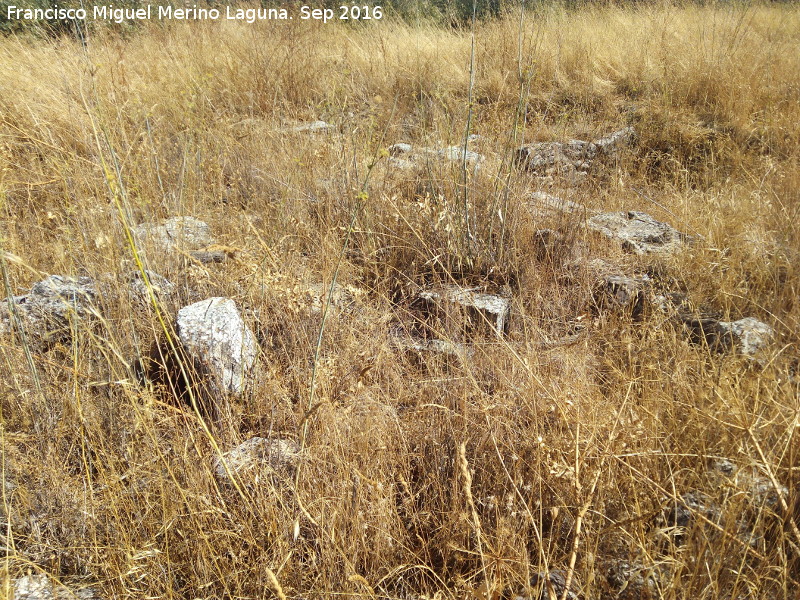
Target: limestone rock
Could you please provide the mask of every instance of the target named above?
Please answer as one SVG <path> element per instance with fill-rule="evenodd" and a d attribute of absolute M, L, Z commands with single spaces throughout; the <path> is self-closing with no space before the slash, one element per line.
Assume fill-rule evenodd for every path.
<path fill-rule="evenodd" d="M 176 290 L 175 285 L 164 277 L 153 271 L 145 270 L 146 275 L 153 292 L 157 299 L 162 300 L 167 300 L 173 296 Z M 131 294 L 138 302 L 149 305 L 151 301 L 149 293 L 142 272 L 137 270 L 127 273 L 126 278 Z"/>
<path fill-rule="evenodd" d="M 320 120 L 311 122 L 298 124 L 288 129 L 289 132 L 296 133 L 329 133 L 335 131 L 335 126 Z"/>
<path fill-rule="evenodd" d="M 389 165 L 395 169 L 408 170 L 421 167 L 433 160 L 460 163 L 464 162 L 474 170 L 478 170 L 485 160 L 484 156 L 471 150 L 465 150 L 464 145 L 456 145 L 438 148 L 421 148 L 415 149 L 411 144 L 403 143 L 397 143 L 388 147 L 389 157 Z"/>
<path fill-rule="evenodd" d="M 481 292 L 479 288 L 462 288 L 458 286 L 444 286 L 420 292 L 418 298 L 426 308 L 437 307 L 447 310 L 448 305 L 459 307 L 466 310 L 467 319 L 477 325 L 482 321 L 488 321 L 493 331 L 499 336 L 506 331 L 510 315 L 511 307 L 510 299 L 496 295 Z"/>
<path fill-rule="evenodd" d="M 589 228 L 602 234 L 611 239 L 622 241 L 624 249 L 639 255 L 661 252 L 670 252 L 674 251 L 687 240 L 687 236 L 665 223 L 658 221 L 648 214 L 640 211 L 626 211 L 600 213 L 589 218 L 587 224 Z"/>
<path fill-rule="evenodd" d="M 277 473 L 285 475 L 293 472 L 302 455 L 300 446 L 293 441 L 279 438 L 273 439 L 258 437 L 253 437 L 227 452 L 220 457 L 216 457 L 213 462 L 214 473 L 221 482 L 231 483 L 231 476 L 241 477 L 251 472 L 259 470 Z"/>
<path fill-rule="evenodd" d="M 13 311 L 28 333 L 39 339 L 51 341 L 62 341 L 70 338 L 70 323 L 75 319 L 87 319 L 96 311 L 94 304 L 98 297 L 97 287 L 93 279 L 86 277 L 76 277 L 52 275 L 33 285 L 28 294 L 10 297 L 0 303 L 0 333 L 13 330 Z"/>
<path fill-rule="evenodd" d="M 215 297 L 192 304 L 181 309 L 177 317 L 177 332 L 184 349 L 191 358 L 203 365 L 212 379 L 211 383 L 218 392 L 237 395 L 242 393 L 248 382 L 255 364 L 258 350 L 256 338 L 244 322 L 233 300 L 219 297 Z"/>
<path fill-rule="evenodd" d="M 731 322 L 722 321 L 718 322 L 718 326 L 723 335 L 727 336 L 736 346 L 742 354 L 752 357 L 767 346 L 773 337 L 773 331 L 770 326 L 752 317 L 745 318 Z"/>
<path fill-rule="evenodd" d="M 13 600 L 99 600 L 98 592 L 93 588 L 85 588 L 73 591 L 66 587 L 57 583 L 46 574 L 38 573 L 17 578 L 13 583 Z"/>
<path fill-rule="evenodd" d="M 131 229 L 136 243 L 145 249 L 150 248 L 164 252 L 190 252 L 200 250 L 215 243 L 209 225 L 202 221 L 190 216 L 168 218 L 163 224 L 145 223 Z"/>
<path fill-rule="evenodd" d="M 550 176 L 557 175 L 573 177 L 577 174 L 585 174 L 590 170 L 597 159 L 614 155 L 624 146 L 630 143 L 636 134 L 632 128 L 628 127 L 594 141 L 572 140 L 565 142 L 541 142 L 522 146 L 515 151 L 514 158 L 514 164 L 527 171 L 542 176 Z"/>

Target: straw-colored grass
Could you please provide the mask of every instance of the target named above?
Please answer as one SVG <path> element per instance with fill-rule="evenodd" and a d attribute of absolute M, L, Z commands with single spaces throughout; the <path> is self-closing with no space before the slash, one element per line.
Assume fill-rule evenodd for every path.
<path fill-rule="evenodd" d="M 102 321 L 79 323 L 70 341 L 45 348 L 10 334 L 0 342 L 0 408 L 4 489 L 0 515 L 4 578 L 42 570 L 74 585 L 96 585 L 110 598 L 424 597 L 459 598 L 524 593 L 533 573 L 556 568 L 570 574 L 585 600 L 618 597 L 608 573 L 623 559 L 654 573 L 651 598 L 796 598 L 800 580 L 796 530 L 800 247 L 800 11 L 795 4 L 722 3 L 702 7 L 663 5 L 546 8 L 475 25 L 473 106 L 469 106 L 472 31 L 384 21 L 357 27 L 303 23 L 154 25 L 124 35 L 98 29 L 87 39 L 0 38 L 0 213 L 4 273 L 14 294 L 50 273 L 90 275 L 103 282 Z M 178 214 L 207 221 L 233 257 L 221 265 L 148 264 L 178 284 L 178 298 L 161 307 L 167 317 L 197 297 L 230 296 L 263 336 L 259 380 L 206 431 L 192 411 L 136 379 L 135 362 L 164 336 L 155 311 L 131 302 L 121 276 L 136 268 L 125 228 Z M 532 141 L 596 138 L 629 124 L 638 140 L 618 161 L 579 186 L 547 189 L 593 208 L 644 210 L 697 237 L 697 242 L 673 256 L 635 258 L 570 222 L 536 220 L 525 201 L 543 183 L 510 164 L 514 147 Z M 633 270 L 649 269 L 697 304 L 733 319 L 751 315 L 774 326 L 775 340 L 760 363 L 690 344 L 678 327 L 656 312 L 639 321 L 594 308 L 592 277 L 555 257 L 537 254 L 533 231 L 543 226 L 560 228 L 568 242 Z M 506 338 L 480 337 L 469 357 L 409 356 L 391 344 L 390 330 L 412 322 L 409 295 L 422 284 L 453 282 L 512 292 L 514 316 Z M 238 490 L 215 482 L 213 455 L 257 434 L 306 442 L 299 474 L 247 482 Z M 463 144 L 469 111 L 485 164 L 465 179 L 460 164 L 434 164 L 410 176 L 389 171 L 385 149 L 396 141 L 428 146 Z M 709 461 L 723 456 L 787 487 L 786 508 L 754 506 L 746 493 L 709 475 Z M 302 284 L 333 281 L 363 289 L 352 312 L 329 310 L 317 353 L 322 314 L 310 309 Z M 691 489 L 701 489 L 721 513 L 697 515 L 680 538 L 666 529 L 663 509 Z M 289 134 L 291 125 L 319 118 L 337 125 L 335 134 Z M 549 347 L 579 319 L 589 333 L 570 346 Z M 748 541 L 742 518 L 761 536 Z"/>

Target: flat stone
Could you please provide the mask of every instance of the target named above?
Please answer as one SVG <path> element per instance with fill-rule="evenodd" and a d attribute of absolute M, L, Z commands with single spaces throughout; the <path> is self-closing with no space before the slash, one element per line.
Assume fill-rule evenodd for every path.
<path fill-rule="evenodd" d="M 687 236 L 665 223 L 658 221 L 648 214 L 640 211 L 625 211 L 623 212 L 609 212 L 596 214 L 588 219 L 587 226 L 592 229 L 611 239 L 621 241 L 624 249 L 639 255 L 662 252 L 672 252 L 679 248 L 686 240 Z"/>
<path fill-rule="evenodd" d="M 511 304 L 510 299 L 495 295 L 481 292 L 479 288 L 463 288 L 456 286 L 445 286 L 425 291 L 419 293 L 418 298 L 426 303 L 437 305 L 452 304 L 476 311 L 488 320 L 497 336 L 502 335 L 506 330 L 510 314 Z"/>
<path fill-rule="evenodd" d="M 294 133 L 327 133 L 335 131 L 335 126 L 320 120 L 319 120 L 307 123 L 303 123 L 292 127 L 287 131 Z"/>
<path fill-rule="evenodd" d="M 213 460 L 213 468 L 216 476 L 221 482 L 232 483 L 231 476 L 241 477 L 250 472 L 259 470 L 272 472 L 285 475 L 292 473 L 296 467 L 302 455 L 300 446 L 293 441 L 279 438 L 271 439 L 259 437 L 253 437 Z"/>
<path fill-rule="evenodd" d="M 101 598 L 95 588 L 87 587 L 76 591 L 59 584 L 45 573 L 36 573 L 19 578 L 13 581 L 13 600 L 97 600 Z"/>
<path fill-rule="evenodd" d="M 256 338 L 244 322 L 233 300 L 219 297 L 215 297 L 192 304 L 181 309 L 177 317 L 177 330 L 179 338 L 188 355 L 205 367 L 212 378 L 212 384 L 218 392 L 238 395 L 242 393 L 250 379 L 255 364 L 258 351 Z"/>
<path fill-rule="evenodd" d="M 202 221 L 190 216 L 182 216 L 168 219 L 161 224 L 145 223 L 132 228 L 133 237 L 137 244 L 145 248 L 150 247 L 164 252 L 179 251 L 189 252 L 200 250 L 215 243 L 209 225 Z"/>

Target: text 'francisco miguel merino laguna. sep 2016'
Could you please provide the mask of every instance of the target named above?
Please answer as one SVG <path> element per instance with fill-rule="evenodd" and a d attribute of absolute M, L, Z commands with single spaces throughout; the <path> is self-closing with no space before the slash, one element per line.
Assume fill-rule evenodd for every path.
<path fill-rule="evenodd" d="M 381 6 L 358 5 L 342 5 L 337 8 L 317 8 L 305 5 L 291 8 L 247 8 L 227 6 L 221 8 L 193 7 L 178 8 L 167 5 L 148 5 L 137 8 L 116 7 L 112 4 L 91 6 L 87 8 L 60 7 L 56 4 L 47 8 L 28 8 L 11 5 L 7 6 L 6 15 L 7 20 L 38 21 L 83 21 L 90 20 L 114 22 L 119 24 L 130 21 L 163 20 L 190 21 L 210 21 L 225 20 L 252 23 L 265 20 L 291 20 L 296 17 L 300 20 L 310 20 L 326 22 L 337 20 L 380 20 L 384 14 Z"/>

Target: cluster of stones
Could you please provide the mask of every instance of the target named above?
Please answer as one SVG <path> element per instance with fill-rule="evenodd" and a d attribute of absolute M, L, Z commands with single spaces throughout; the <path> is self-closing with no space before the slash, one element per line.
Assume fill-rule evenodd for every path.
<path fill-rule="evenodd" d="M 243 394 L 255 377 L 259 353 L 258 343 L 233 299 L 213 296 L 178 309 L 175 327 L 182 352 L 192 367 L 201 371 L 215 402 Z M 463 358 L 472 354 L 470 343 L 481 336 L 496 339 L 508 332 L 512 303 L 508 296 L 489 293 L 483 288 L 444 285 L 420 290 L 410 305 L 418 322 L 426 324 L 421 333 L 392 336 L 395 346 L 407 351 L 430 352 Z M 751 317 L 732 322 L 718 320 L 689 309 L 684 296 L 654 292 L 649 276 L 609 272 L 601 277 L 597 296 L 605 306 L 623 307 L 635 315 L 651 305 L 687 327 L 692 338 L 726 350 L 735 347 L 750 357 L 766 346 L 773 334 L 769 326 Z M 33 285 L 28 294 L 8 297 L 0 306 L 0 335 L 14 331 L 38 339 L 67 341 L 77 321 L 98 315 L 99 284 L 90 278 L 52 275 Z M 673 252 L 692 238 L 640 211 L 600 212 L 540 191 L 531 196 L 530 209 L 535 217 L 566 217 L 621 245 L 624 250 L 639 255 Z M 548 142 L 523 146 L 514 154 L 517 166 L 536 175 L 589 173 L 596 161 L 613 156 L 635 136 L 630 127 L 593 141 Z M 160 223 L 146 223 L 131 229 L 135 243 L 144 254 L 187 258 L 204 263 L 224 262 L 226 254 L 216 249 L 209 225 L 193 217 L 175 217 Z M 252 471 L 277 475 L 285 479 L 293 473 L 304 453 L 301 447 L 290 439 L 254 437 L 213 458 L 214 475 L 224 484 L 236 485 Z M 465 163 L 477 169 L 485 157 L 460 146 L 414 149 L 410 144 L 396 144 L 389 149 L 393 167 L 411 169 L 432 158 Z M 713 521 L 721 512 L 700 492 L 693 489 L 665 510 L 663 518 L 668 527 L 685 528 L 700 514 Z M 763 505 L 775 510 L 779 491 L 760 475 L 724 464 L 715 466 L 715 472 L 730 479 Z M 132 297 L 146 304 L 172 296 L 176 286 L 156 272 L 146 270 L 129 273 L 126 278 Z M 351 310 L 359 291 L 337 285 L 325 288 L 320 284 L 305 286 L 313 314 L 321 312 L 326 303 L 339 311 Z M 15 582 L 15 598 L 92 597 L 66 591 L 45 576 L 29 576 Z M 657 577 L 643 566 L 631 561 L 618 563 L 608 578 L 624 580 L 629 589 L 648 594 Z M 577 598 L 561 570 L 537 574 L 531 584 L 543 590 L 543 597 Z M 537 231 L 537 246 L 542 257 L 555 255 L 562 235 L 550 228 Z M 455 322 L 466 335 L 458 342 L 437 338 L 439 325 Z M 325 133 L 334 128 L 322 121 L 291 127 L 292 133 Z M 740 529 L 752 538 L 752 529 L 743 521 Z"/>
<path fill-rule="evenodd" d="M 654 533 L 665 537 L 678 546 L 682 545 L 690 528 L 698 527 L 707 529 L 707 535 L 712 538 L 723 530 L 728 531 L 732 528 L 723 521 L 732 514 L 737 514 L 733 535 L 743 547 L 757 550 L 763 540 L 765 516 L 782 513 L 781 497 L 788 497 L 788 488 L 780 485 L 776 487 L 770 479 L 753 467 L 742 467 L 726 459 L 715 459 L 709 466 L 703 478 L 712 490 L 726 490 L 721 502 L 737 506 L 735 511 L 726 511 L 725 507 L 701 489 L 692 489 L 674 498 L 664 500 L 663 508 L 655 521 Z M 610 565 L 606 578 L 613 587 L 620 590 L 619 597 L 624 599 L 657 598 L 660 590 L 665 589 L 674 576 L 669 563 L 640 557 L 634 557 L 624 560 L 619 560 Z"/>
<path fill-rule="evenodd" d="M 518 167 L 540 177 L 548 179 L 558 176 L 568 181 L 579 182 L 589 174 L 597 162 L 613 157 L 624 147 L 631 143 L 636 135 L 633 128 L 628 127 L 594 141 L 574 140 L 563 142 L 541 142 L 522 146 L 515 151 L 514 162 Z"/>
<path fill-rule="evenodd" d="M 769 325 L 750 316 L 734 321 L 721 320 L 711 313 L 698 311 L 691 308 L 685 295 L 680 293 L 660 293 L 655 290 L 651 278 L 645 274 L 623 274 L 611 268 L 599 276 L 597 299 L 598 305 L 625 310 L 635 317 L 640 316 L 646 307 L 651 307 L 663 313 L 685 329 L 690 341 L 706 345 L 717 351 L 738 349 L 743 355 L 753 357 L 768 345 L 774 334 Z M 624 251 L 641 256 L 671 253 L 694 241 L 692 237 L 644 212 L 636 211 L 605 212 L 592 210 L 577 203 L 538 191 L 531 196 L 529 205 L 532 215 L 539 218 L 561 218 L 568 219 L 619 244 Z M 561 236 L 556 231 L 546 229 L 537 231 L 537 244 L 542 254 L 553 254 Z M 584 264 L 605 263 L 600 259 L 595 259 Z"/>

